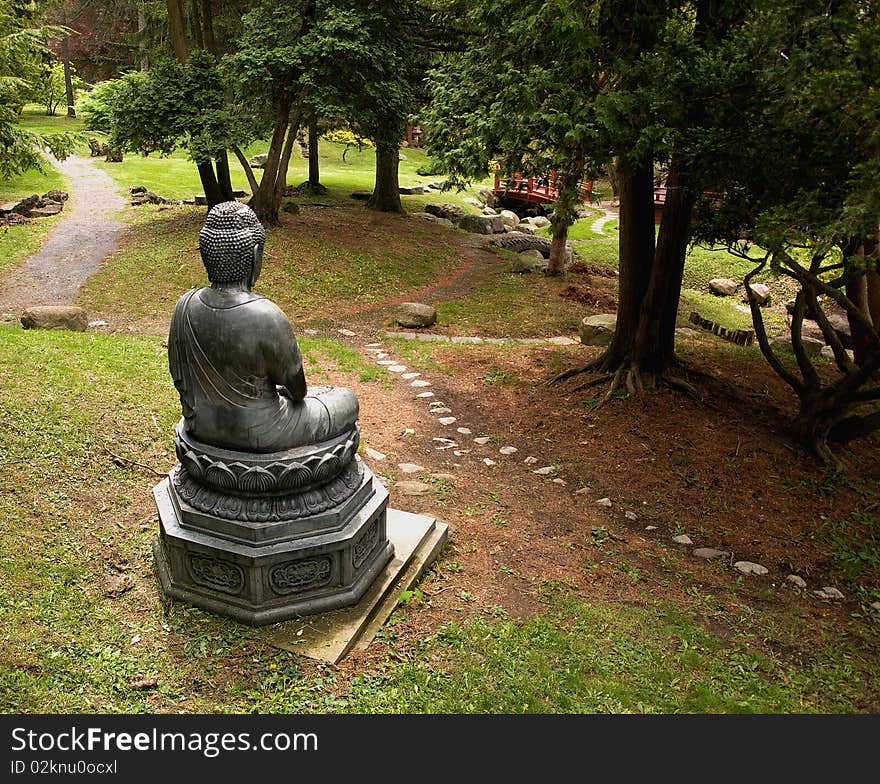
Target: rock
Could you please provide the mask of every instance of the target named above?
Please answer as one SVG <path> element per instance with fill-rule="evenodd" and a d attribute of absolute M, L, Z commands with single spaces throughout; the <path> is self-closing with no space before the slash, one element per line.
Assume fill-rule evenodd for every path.
<path fill-rule="evenodd" d="M 42 196 L 43 199 L 60 203 L 67 201 L 69 197 L 68 193 L 57 189 L 52 189 Z"/>
<path fill-rule="evenodd" d="M 504 225 L 508 226 L 513 229 L 517 228 L 520 222 L 519 216 L 513 211 L 504 209 L 499 213 Z"/>
<path fill-rule="evenodd" d="M 109 326 L 108 322 L 101 320 L 97 320 L 88 322 L 87 327 L 91 329 L 94 328 L 103 328 Z"/>
<path fill-rule="evenodd" d="M 437 312 L 434 307 L 426 304 L 413 302 L 406 302 L 401 304 L 397 307 L 395 316 L 397 322 L 401 327 L 410 328 L 427 328 L 433 326 L 437 320 Z"/>
<path fill-rule="evenodd" d="M 466 214 L 461 206 L 449 203 L 444 203 L 440 204 L 427 204 L 424 211 L 439 218 L 443 218 L 455 222 Z"/>
<path fill-rule="evenodd" d="M 625 510 L 624 515 L 626 519 L 631 521 L 635 521 L 637 520 L 637 516 L 634 512 L 630 511 L 626 511 Z"/>
<path fill-rule="evenodd" d="M 500 214 L 493 208 L 487 206 L 482 208 L 481 214 L 491 216 Z"/>
<path fill-rule="evenodd" d="M 696 548 L 693 552 L 694 557 L 710 560 L 718 558 L 731 556 L 729 552 L 719 550 L 714 548 L 705 547 L 703 548 Z"/>
<path fill-rule="evenodd" d="M 450 416 L 440 417 L 437 421 L 441 424 L 447 426 L 452 424 L 456 422 L 458 418 Z"/>
<path fill-rule="evenodd" d="M 710 291 L 714 294 L 720 296 L 730 296 L 734 294 L 739 285 L 737 281 L 727 278 L 714 278 L 708 282 Z"/>
<path fill-rule="evenodd" d="M 536 464 L 538 461 L 538 459 L 532 456 L 528 456 L 524 459 L 523 463 L 531 465 L 532 464 Z"/>
<path fill-rule="evenodd" d="M 756 300 L 759 305 L 765 305 L 769 303 L 771 293 L 769 287 L 765 284 L 757 283 L 753 283 L 748 285 L 754 295 Z M 744 300 L 748 302 L 748 297 L 744 293 Z"/>
<path fill-rule="evenodd" d="M 525 225 L 521 222 L 517 228 L 518 232 L 529 234 L 535 234 L 539 230 L 536 226 L 529 224 L 525 224 Z"/>
<path fill-rule="evenodd" d="M 700 337 L 700 333 L 698 331 L 688 327 L 679 327 L 674 330 L 678 334 L 687 337 Z"/>
<path fill-rule="evenodd" d="M 685 534 L 681 534 L 673 537 L 672 541 L 678 544 L 687 545 L 691 545 L 694 543 L 689 536 Z"/>
<path fill-rule="evenodd" d="M 430 408 L 430 413 L 437 415 L 440 414 L 452 414 L 452 409 L 442 405 Z"/>
<path fill-rule="evenodd" d="M 403 473 L 408 474 L 417 473 L 425 470 L 423 466 L 417 464 L 407 463 L 399 464 L 398 463 L 398 467 Z"/>
<path fill-rule="evenodd" d="M 456 429 L 459 434 L 464 435 L 472 435 L 472 431 L 470 428 L 464 427 L 459 427 Z"/>
<path fill-rule="evenodd" d="M 425 392 L 423 392 L 414 396 L 417 398 L 423 399 L 428 398 L 434 397 L 434 393 L 429 391 Z"/>
<path fill-rule="evenodd" d="M 356 200 L 363 201 L 368 201 L 372 196 L 372 191 L 363 190 L 359 190 L 354 192 L 350 194 L 350 197 Z"/>
<path fill-rule="evenodd" d="M 599 505 L 608 508 L 612 508 L 612 502 L 610 498 L 604 497 L 596 501 L 597 505 Z"/>
<path fill-rule="evenodd" d="M 806 581 L 798 575 L 794 574 L 790 574 L 786 577 L 786 581 L 791 584 L 798 588 L 803 589 L 807 587 Z"/>
<path fill-rule="evenodd" d="M 407 369 L 407 367 L 403 365 L 395 364 L 391 364 L 393 365 L 387 367 L 388 371 L 396 373 L 401 373 Z"/>
<path fill-rule="evenodd" d="M 102 588 L 103 595 L 110 598 L 117 598 L 133 588 L 133 584 L 128 577 L 121 575 L 110 575 L 105 578 Z"/>
<path fill-rule="evenodd" d="M 424 387 L 431 386 L 431 383 L 422 379 L 416 379 L 409 383 L 413 387 Z"/>
<path fill-rule="evenodd" d="M 398 160 L 401 161 L 406 161 L 409 159 L 402 153 L 398 153 Z"/>
<path fill-rule="evenodd" d="M 845 597 L 836 587 L 826 586 L 821 589 L 814 591 L 814 594 L 820 598 L 834 600 L 841 600 Z"/>
<path fill-rule="evenodd" d="M 487 457 L 483 458 L 482 462 L 486 465 L 488 466 L 492 466 L 498 464 L 493 460 Z"/>
<path fill-rule="evenodd" d="M 647 525 L 644 530 L 648 531 L 652 531 L 657 530 L 657 526 L 651 525 Z"/>
<path fill-rule="evenodd" d="M 545 476 L 552 474 L 556 470 L 554 466 L 547 466 L 531 471 L 535 474 Z"/>
<path fill-rule="evenodd" d="M 402 431 L 401 436 L 404 437 L 411 436 L 415 435 L 415 430 L 411 428 L 406 428 Z"/>
<path fill-rule="evenodd" d="M 386 455 L 370 447 L 366 447 L 365 451 L 366 455 L 372 459 L 380 461 L 385 459 Z"/>
<path fill-rule="evenodd" d="M 511 446 L 504 446 L 499 449 L 499 453 L 503 455 L 510 455 L 518 452 L 518 448 Z"/>
<path fill-rule="evenodd" d="M 576 345 L 579 341 L 573 339 L 566 336 L 557 336 L 555 337 L 547 338 L 546 342 L 553 345 L 562 346 Z"/>
<path fill-rule="evenodd" d="M 768 574 L 768 569 L 760 564 L 748 561 L 737 561 L 734 565 L 735 569 L 743 574 L 750 575 L 764 575 Z"/>
<path fill-rule="evenodd" d="M 88 324 L 87 315 L 83 309 L 75 306 L 65 306 L 53 305 L 49 306 L 36 306 L 28 308 L 22 313 L 20 320 L 24 329 L 58 329 L 82 332 L 86 331 Z"/>
<path fill-rule="evenodd" d="M 491 440 L 490 437 L 477 437 L 473 439 L 473 442 L 481 446 L 486 444 Z"/>
<path fill-rule="evenodd" d="M 430 192 L 430 189 L 420 185 L 414 186 L 399 186 L 398 190 L 400 195 L 419 195 Z"/>
<path fill-rule="evenodd" d="M 500 215 L 464 215 L 456 220 L 456 225 L 460 228 L 471 233 L 490 235 L 504 232 L 504 223 Z"/>
<path fill-rule="evenodd" d="M 412 371 L 412 372 L 401 373 L 401 378 L 405 380 L 410 380 L 421 376 L 421 373 Z"/>
<path fill-rule="evenodd" d="M 518 253 L 512 264 L 511 271 L 514 273 L 536 273 L 545 271 L 549 265 L 549 261 L 537 250 L 527 250 Z"/>
<path fill-rule="evenodd" d="M 429 494 L 433 491 L 433 487 L 429 484 L 423 482 L 411 480 L 403 480 L 395 483 L 393 488 L 399 491 L 402 495 L 411 496 L 420 496 Z"/>
<path fill-rule="evenodd" d="M 533 216 L 530 220 L 530 224 L 536 228 L 539 229 L 549 226 L 551 222 L 547 217 L 543 216 Z"/>
<path fill-rule="evenodd" d="M 553 483 L 562 486 L 566 486 L 567 483 L 563 479 L 559 478 L 555 478 L 550 481 Z"/>
<path fill-rule="evenodd" d="M 849 321 L 845 315 L 838 313 L 833 313 L 827 316 L 829 323 L 835 332 L 842 345 L 847 349 L 852 348 L 852 336 Z"/>
<path fill-rule="evenodd" d="M 484 203 L 476 198 L 470 197 L 466 197 L 461 200 L 465 203 L 471 206 L 473 206 L 479 209 L 483 209 Z"/>
<path fill-rule="evenodd" d="M 47 217 L 59 214 L 62 211 L 63 207 L 62 203 L 46 201 L 43 206 L 34 208 L 29 211 L 28 217 L 34 218 Z"/>
<path fill-rule="evenodd" d="M 581 322 L 580 327 L 580 338 L 582 344 L 590 346 L 609 346 L 614 335 L 616 324 L 616 314 L 612 314 L 608 313 L 585 317 Z"/>
<path fill-rule="evenodd" d="M 253 156 L 249 161 L 250 166 L 254 168 L 264 168 L 268 159 L 268 153 L 264 153 Z"/>
<path fill-rule="evenodd" d="M 802 335 L 802 343 L 804 350 L 808 357 L 814 358 L 818 358 L 821 354 L 823 346 L 823 341 Z M 780 335 L 769 342 L 772 348 L 794 353 L 790 336 Z"/>
<path fill-rule="evenodd" d="M 873 609 L 879 611 L 880 611 L 880 601 L 873 601 L 869 606 Z"/>

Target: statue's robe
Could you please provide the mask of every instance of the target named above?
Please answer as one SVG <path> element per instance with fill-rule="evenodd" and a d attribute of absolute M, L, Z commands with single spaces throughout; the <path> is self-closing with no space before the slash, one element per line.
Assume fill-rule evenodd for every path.
<path fill-rule="evenodd" d="M 358 402 L 352 390 L 332 387 L 305 388 L 301 355 L 288 319 L 273 302 L 247 291 L 225 298 L 207 289 L 189 291 L 178 302 L 173 313 L 168 342 L 170 371 L 181 400 L 186 432 L 195 440 L 233 450 L 266 453 L 318 443 L 350 431 L 358 416 Z"/>

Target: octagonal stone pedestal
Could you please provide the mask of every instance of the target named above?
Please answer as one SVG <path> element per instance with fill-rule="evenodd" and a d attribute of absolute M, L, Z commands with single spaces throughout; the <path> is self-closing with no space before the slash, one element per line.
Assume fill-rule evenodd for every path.
<path fill-rule="evenodd" d="M 180 465 L 153 489 L 160 529 L 153 546 L 159 580 L 165 595 L 254 626 L 259 626 L 356 604 L 393 556 L 394 549 L 386 533 L 387 491 L 355 456 L 360 477 L 357 489 L 333 509 L 325 509 L 310 522 L 307 517 L 294 523 L 241 523 L 212 517 L 189 506 L 176 489 L 185 485 L 180 476 Z"/>

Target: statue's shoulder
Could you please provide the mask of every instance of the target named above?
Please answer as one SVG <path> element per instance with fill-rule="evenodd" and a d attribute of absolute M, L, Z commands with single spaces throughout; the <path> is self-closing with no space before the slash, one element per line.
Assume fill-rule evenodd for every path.
<path fill-rule="evenodd" d="M 176 313 L 184 308 L 193 296 L 198 293 L 202 289 L 193 288 L 183 294 L 178 300 L 175 306 L 174 311 Z"/>

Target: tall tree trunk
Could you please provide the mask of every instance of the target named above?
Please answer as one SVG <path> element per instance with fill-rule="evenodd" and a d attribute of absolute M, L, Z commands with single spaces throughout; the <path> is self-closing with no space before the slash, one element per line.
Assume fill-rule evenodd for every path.
<path fill-rule="evenodd" d="M 71 118 L 76 118 L 75 103 L 75 97 L 72 82 L 72 77 L 69 50 L 69 37 L 64 37 L 61 42 L 61 58 L 63 66 L 67 109 L 66 115 Z"/>
<path fill-rule="evenodd" d="M 378 211 L 403 213 L 404 209 L 400 200 L 398 174 L 399 160 L 399 149 L 396 143 L 391 145 L 376 142 L 376 165 L 375 184 L 372 196 L 367 202 L 367 207 Z"/>
<path fill-rule="evenodd" d="M 642 302 L 649 284 L 655 248 L 653 209 L 653 165 L 650 159 L 634 165 L 622 155 L 618 167 L 620 205 L 619 216 L 619 255 L 618 310 L 614 337 L 601 361 L 601 368 L 609 370 L 616 370 L 632 361 L 634 344 L 637 335 Z"/>
<path fill-rule="evenodd" d="M 145 0 L 139 0 L 137 10 L 139 65 L 140 70 L 145 72 L 149 70 L 149 57 L 146 50 L 146 45 L 144 39 L 147 23 L 145 4 Z"/>
<path fill-rule="evenodd" d="M 309 150 L 308 169 L 308 184 L 314 190 L 320 189 L 320 177 L 318 147 L 318 134 L 317 119 L 313 119 L 309 122 L 308 129 L 308 146 Z"/>
<path fill-rule="evenodd" d="M 288 96 L 283 96 L 280 100 L 265 165 L 259 186 L 254 193 L 249 204 L 261 221 L 274 225 L 278 223 L 281 193 L 277 187 L 279 176 L 286 179 L 286 167 L 295 138 L 299 117 L 296 124 L 292 124 L 291 117 L 292 99 Z M 285 169 L 282 173 L 282 163 Z"/>
<path fill-rule="evenodd" d="M 185 21 L 183 9 L 182 0 L 166 0 L 169 22 L 169 29 L 171 40 L 172 49 L 177 60 L 182 64 L 186 62 L 188 55 L 188 47 L 185 30 Z"/>
<path fill-rule="evenodd" d="M 213 54 L 219 56 L 219 52 L 216 41 L 213 20 L 213 12 L 211 4 L 211 0 L 199 0 L 199 7 L 201 19 L 201 25 L 203 37 L 203 43 L 205 50 Z"/>
<path fill-rule="evenodd" d="M 224 201 L 229 201 L 234 200 L 233 189 L 231 182 L 230 171 L 227 152 L 224 150 L 215 160 L 217 179 L 220 193 Z"/>
<path fill-rule="evenodd" d="M 868 332 L 854 317 L 848 316 L 852 341 L 852 346 L 855 360 L 857 364 L 864 364 L 870 347 Z M 869 314 L 868 291 L 866 275 L 862 274 L 846 285 L 846 295 L 862 313 Z"/>
<path fill-rule="evenodd" d="M 687 177 L 681 170 L 680 162 L 674 158 L 671 164 L 667 184 L 667 194 L 647 291 L 641 304 L 638 329 L 634 346 L 633 361 L 641 369 L 660 374 L 674 362 L 674 348 L 675 328 L 688 243 L 690 236 L 690 224 L 695 198 L 693 192 L 688 186 Z"/>
<path fill-rule="evenodd" d="M 202 163 L 197 163 L 197 167 L 209 210 L 214 206 L 226 200 L 223 196 L 215 174 L 213 166 L 210 160 Z"/>

